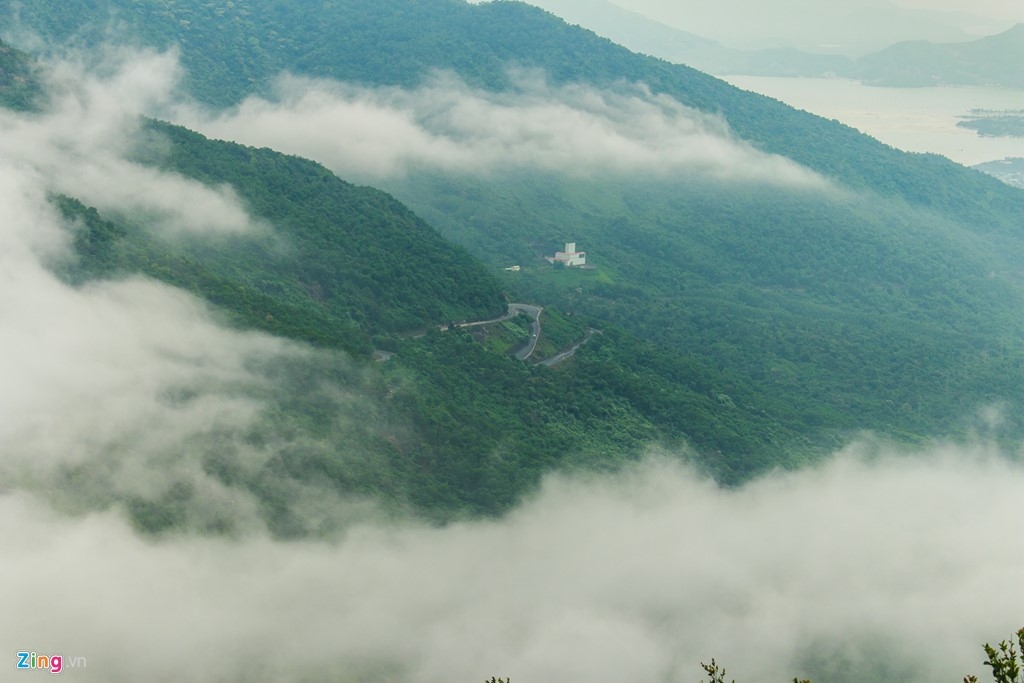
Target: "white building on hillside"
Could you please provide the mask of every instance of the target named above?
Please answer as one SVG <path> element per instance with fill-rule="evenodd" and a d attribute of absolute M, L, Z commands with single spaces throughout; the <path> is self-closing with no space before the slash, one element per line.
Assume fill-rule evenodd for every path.
<path fill-rule="evenodd" d="M 554 256 L 546 258 L 550 263 L 560 262 L 568 266 L 581 266 L 586 264 L 586 252 L 582 251 L 576 251 L 576 243 L 565 243 L 565 250 L 556 252 Z"/>

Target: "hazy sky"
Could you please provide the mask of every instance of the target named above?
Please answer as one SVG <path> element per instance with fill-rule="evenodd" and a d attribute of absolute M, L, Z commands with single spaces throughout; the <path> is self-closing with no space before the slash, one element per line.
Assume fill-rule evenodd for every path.
<path fill-rule="evenodd" d="M 947 12 L 961 12 L 967 14 L 974 14 L 1014 22 L 1024 21 L 1024 4 L 1016 0 L 895 0 L 894 4 L 905 7 Z"/>
<path fill-rule="evenodd" d="M 534 4 L 558 13 L 568 7 L 574 22 L 587 23 L 587 13 L 596 12 L 606 1 L 678 29 L 720 41 L 729 47 L 748 49 L 763 47 L 792 46 L 807 50 L 859 55 L 902 40 L 923 39 L 954 41 L 999 32 L 1024 19 L 1024 4 L 1018 0 L 980 0 L 974 3 L 963 0 L 837 0 L 830 2 L 815 0 L 774 0 L 766 3 L 747 0 L 719 0 L 712 2 L 665 0 L 534 0 Z"/>
<path fill-rule="evenodd" d="M 775 15 L 797 21 L 801 15 L 806 17 L 853 12 L 870 8 L 882 8 L 892 5 L 900 7 L 939 12 L 953 12 L 991 18 L 1003 21 L 1024 21 L 1024 4 L 1016 0 L 892 0 L 835 0 L 825 3 L 814 0 L 771 0 L 767 2 L 756 2 L 749 0 L 719 0 L 713 3 L 682 0 L 612 0 L 613 4 L 682 28 L 694 21 L 701 21 L 705 17 L 716 17 L 720 22 L 730 18 L 731 23 L 758 23 L 769 15 Z M 754 20 L 743 22 L 744 18 Z M 739 15 L 735 10 L 743 10 Z"/>

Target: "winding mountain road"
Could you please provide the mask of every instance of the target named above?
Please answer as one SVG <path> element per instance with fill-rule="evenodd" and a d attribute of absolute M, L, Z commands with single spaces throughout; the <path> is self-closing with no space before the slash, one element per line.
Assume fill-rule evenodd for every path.
<path fill-rule="evenodd" d="M 535 350 L 538 342 L 541 330 L 540 315 L 543 309 L 542 307 L 525 304 L 509 304 L 510 311 L 513 306 L 517 307 L 517 311 L 525 313 L 531 317 L 530 336 L 526 346 L 518 351 L 514 356 L 519 360 L 525 360 L 531 356 Z"/>
<path fill-rule="evenodd" d="M 531 317 L 530 336 L 526 345 L 514 355 L 519 360 L 526 360 L 532 355 L 539 340 L 541 330 L 540 317 L 543 307 L 524 303 L 509 303 L 507 314 L 494 319 L 457 324 L 456 327 L 463 328 L 503 322 L 523 313 Z"/>
<path fill-rule="evenodd" d="M 589 327 L 584 338 L 567 349 L 551 357 L 537 363 L 547 367 L 553 366 L 561 362 L 574 355 L 578 348 L 587 343 L 594 334 L 600 331 Z"/>

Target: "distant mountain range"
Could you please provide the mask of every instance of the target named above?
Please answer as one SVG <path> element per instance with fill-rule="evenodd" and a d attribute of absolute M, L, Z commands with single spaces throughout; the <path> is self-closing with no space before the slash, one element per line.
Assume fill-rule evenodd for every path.
<path fill-rule="evenodd" d="M 977 85 L 985 85 L 1024 88 L 1024 28 L 1024 24 L 1018 24 L 1002 33 L 968 42 L 938 44 L 920 41 L 900 43 L 857 60 L 854 70 L 850 74 L 870 84 L 888 86 Z"/>
<path fill-rule="evenodd" d="M 989 85 L 1024 88 L 1024 70 L 1018 66 L 1024 62 L 1024 24 L 1017 25 L 999 34 L 982 38 L 936 42 L 919 40 L 900 42 L 858 58 L 837 53 L 821 54 L 791 47 L 751 50 L 730 48 L 717 41 L 665 25 L 611 3 L 576 0 L 538 0 L 537 4 L 573 22 L 584 23 L 590 29 L 633 50 L 716 74 L 797 77 L 835 76 L 862 80 L 866 83 L 882 86 Z"/>
<path fill-rule="evenodd" d="M 813 54 L 789 47 L 783 47 L 757 50 L 742 50 L 727 47 L 718 41 L 670 27 L 607 1 L 591 2 L 587 0 L 544 0 L 536 4 L 573 23 L 578 23 L 632 50 L 715 74 L 784 75 L 817 75 L 837 72 L 848 67 L 851 60 L 841 55 L 832 56 Z"/>

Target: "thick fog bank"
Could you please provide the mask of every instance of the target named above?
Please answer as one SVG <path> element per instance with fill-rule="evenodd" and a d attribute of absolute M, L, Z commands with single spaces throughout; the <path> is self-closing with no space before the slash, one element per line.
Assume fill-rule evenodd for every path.
<path fill-rule="evenodd" d="M 174 119 L 207 135 L 256 146 L 267 146 L 320 161 L 342 176 L 372 182 L 400 176 L 411 170 L 482 173 L 528 168 L 585 176 L 609 172 L 667 174 L 691 172 L 726 182 L 749 182 L 822 190 L 829 185 L 822 177 L 786 158 L 761 152 L 733 135 L 724 120 L 685 106 L 668 96 L 652 94 L 644 85 L 623 83 L 616 89 L 601 89 L 581 84 L 551 85 L 540 72 L 514 72 L 516 90 L 498 93 L 473 89 L 451 74 L 436 74 L 431 81 L 415 89 L 361 87 L 329 81 L 283 76 L 278 80 L 275 100 L 252 97 L 233 110 L 213 114 L 188 105 L 176 108 Z"/>
<path fill-rule="evenodd" d="M 143 540 L 113 513 L 59 517 L 27 492 L 0 495 L 4 619 L 0 632 L 3 642 L 88 659 L 82 680 L 104 680 L 263 681 L 341 680 L 474 681 L 494 673 L 528 681 L 690 681 L 698 678 L 699 661 L 717 657 L 739 681 L 767 681 L 827 673 L 815 680 L 864 680 L 873 672 L 907 681 L 951 680 L 980 668 L 980 642 L 1007 636 L 1024 614 L 1019 578 L 1024 567 L 1024 545 L 1016 543 L 1024 470 L 979 450 L 943 448 L 910 456 L 883 453 L 872 462 L 849 452 L 816 469 L 764 478 L 736 490 L 723 490 L 666 459 L 655 458 L 618 475 L 550 479 L 537 496 L 502 520 L 459 524 L 445 528 L 360 524 L 338 543 L 274 542 L 258 535 L 232 541 L 214 537 Z"/>
<path fill-rule="evenodd" d="M 64 276 L 76 261 L 71 244 L 85 227 L 57 210 L 53 196 L 62 192 L 100 209 L 106 216 L 125 217 L 162 239 L 217 240 L 274 229 L 252 219 L 229 188 L 215 188 L 132 161 L 132 141 L 139 135 L 139 114 L 165 104 L 177 69 L 171 57 L 117 53 L 113 65 L 97 74 L 81 65 L 58 63 L 49 70 L 50 103 L 42 113 L 22 114 L 0 109 L 0 472 L 1 490 L 30 488 L 63 510 L 93 510 L 132 504 L 140 520 L 152 501 L 176 497 L 187 502 L 178 515 L 187 526 L 237 531 L 264 524 L 244 484 L 259 485 L 264 495 L 285 495 L 315 532 L 333 527 L 355 501 L 339 501 L 331 486 L 287 481 L 262 474 L 265 464 L 287 449 L 319 454 L 326 452 L 372 478 L 375 466 L 357 446 L 387 426 L 365 395 L 367 375 L 339 353 L 320 352 L 272 337 L 230 328 L 214 310 L 187 293 L 148 278 L 124 274 L 74 285 Z M 324 417 L 310 430 L 299 403 L 316 407 Z"/>

